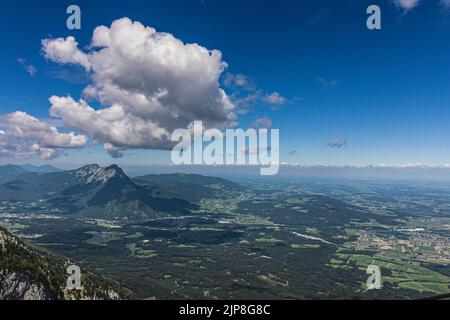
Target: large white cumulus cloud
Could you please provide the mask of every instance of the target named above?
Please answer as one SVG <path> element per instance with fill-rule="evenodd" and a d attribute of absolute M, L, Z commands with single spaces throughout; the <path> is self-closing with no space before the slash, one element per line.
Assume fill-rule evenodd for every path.
<path fill-rule="evenodd" d="M 63 64 L 78 64 L 84 67 L 87 71 L 90 70 L 91 66 L 86 55 L 78 48 L 78 44 L 75 40 L 75 38 L 70 36 L 65 39 L 61 38 L 55 39 L 46 39 L 42 41 L 42 45 L 45 51 L 45 56 L 49 59 L 56 62 Z"/>
<path fill-rule="evenodd" d="M 165 129 L 160 127 L 151 121 L 145 120 L 130 113 L 127 113 L 123 107 L 119 105 L 114 105 L 108 108 L 96 110 L 90 106 L 83 100 L 76 101 L 70 97 L 60 97 L 54 96 L 49 99 L 52 105 L 50 112 L 50 116 L 61 118 L 67 126 L 92 136 L 110 146 L 106 149 L 111 150 L 115 147 L 120 149 L 133 148 L 164 148 L 163 143 L 170 139 L 170 134 Z"/>
<path fill-rule="evenodd" d="M 217 50 L 209 50 L 197 44 L 186 44 L 169 33 L 162 33 L 126 18 L 113 21 L 111 27 L 101 26 L 96 28 L 88 51 L 81 50 L 73 37 L 42 40 L 42 52 L 46 58 L 59 64 L 77 64 L 84 68 L 90 76 L 91 82 L 83 91 L 83 99 L 53 96 L 49 99 L 52 105 L 50 112 L 52 116 L 60 118 L 66 126 L 92 136 L 98 143 L 104 143 L 107 150 L 114 156 L 120 155 L 120 150 L 141 148 L 148 149 L 167 149 L 171 147 L 170 133 L 177 128 L 187 128 L 194 120 L 202 120 L 206 126 L 222 127 L 234 125 L 236 120 L 233 104 L 220 85 L 219 80 L 227 65 L 222 59 L 222 53 Z M 96 110 L 85 101 L 98 101 L 101 107 Z"/>
<path fill-rule="evenodd" d="M 26 113 L 18 111 L 16 112 L 0 116 L 0 152 L 0 156 L 5 157 L 24 158 L 38 156 L 44 159 L 52 159 L 62 154 L 65 150 L 70 149 L 82 148 L 87 145 L 88 141 L 87 137 L 83 135 L 77 135 L 73 133 L 60 133 L 57 128 Z"/>

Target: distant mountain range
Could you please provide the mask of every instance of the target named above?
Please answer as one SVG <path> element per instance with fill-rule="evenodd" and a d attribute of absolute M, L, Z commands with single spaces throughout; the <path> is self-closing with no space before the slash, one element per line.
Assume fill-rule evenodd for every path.
<path fill-rule="evenodd" d="M 68 260 L 64 258 L 26 244 L 0 227 L 0 300 L 71 300 L 75 299 L 102 300 L 133 299 L 133 294 L 116 283 L 112 281 L 83 270 L 81 280 L 82 290 L 67 290 L 66 286 L 67 276 L 66 269 L 70 264 Z"/>
<path fill-rule="evenodd" d="M 25 173 L 31 172 L 42 173 L 50 173 L 63 171 L 50 165 L 36 166 L 30 164 L 18 165 L 7 164 L 9 165 L 0 166 L 0 184 L 6 183 L 15 179 L 19 176 Z"/>
<path fill-rule="evenodd" d="M 35 166 L 30 164 L 25 164 L 23 165 L 18 165 L 22 168 L 29 172 L 49 173 L 57 172 L 64 171 L 60 169 L 50 165 Z"/>
<path fill-rule="evenodd" d="M 55 211 L 65 214 L 103 218 L 124 218 L 133 220 L 160 217 L 170 214 L 175 215 L 185 215 L 197 207 L 196 202 L 203 198 L 219 197 L 224 191 L 238 189 L 239 185 L 223 179 L 194 175 L 177 174 L 165 175 L 150 175 L 131 179 L 116 165 L 103 168 L 98 165 L 93 164 L 74 170 L 45 173 L 41 172 L 27 172 L 23 168 L 15 166 L 4 166 L 0 172 L 0 181 L 7 181 L 0 184 L 0 201 L 21 202 L 32 203 L 35 208 Z"/>
<path fill-rule="evenodd" d="M 196 174 L 152 174 L 134 178 L 133 181 L 137 184 L 149 187 L 161 194 L 169 195 L 171 197 L 187 200 L 194 203 L 204 199 L 220 197 L 220 195 L 224 192 L 236 191 L 242 188 L 238 184 L 221 178 L 209 177 Z"/>

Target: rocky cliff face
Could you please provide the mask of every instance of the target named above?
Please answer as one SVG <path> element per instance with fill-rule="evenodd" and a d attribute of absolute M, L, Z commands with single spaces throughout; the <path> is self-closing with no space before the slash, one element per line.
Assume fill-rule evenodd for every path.
<path fill-rule="evenodd" d="M 30 277 L 24 275 L 20 275 L 13 272 L 2 271 L 0 274 L 0 300 L 49 300 L 53 298 L 51 292 L 48 292 L 42 285 L 36 284 L 33 281 Z"/>
<path fill-rule="evenodd" d="M 5 230 L 0 228 L 0 300 L 72 300 L 76 299 L 91 300 L 108 300 L 129 299 L 133 298 L 132 293 L 114 282 L 91 273 L 87 272 L 82 272 L 82 286 L 81 290 L 67 290 L 66 285 L 67 276 L 66 269 L 69 264 L 68 260 L 31 246 L 27 245 L 17 238 L 9 233 Z"/>

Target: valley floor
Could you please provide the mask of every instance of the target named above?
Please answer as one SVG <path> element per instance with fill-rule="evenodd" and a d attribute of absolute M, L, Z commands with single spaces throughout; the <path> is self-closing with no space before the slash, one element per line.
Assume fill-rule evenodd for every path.
<path fill-rule="evenodd" d="M 360 182 L 344 183 L 338 186 L 314 182 L 296 181 L 277 183 L 245 182 L 246 190 L 226 193 L 217 198 L 202 200 L 199 207 L 187 215 L 165 217 L 133 222 L 116 219 L 75 218 L 49 212 L 34 211 L 29 205 L 1 202 L 0 225 L 33 243 L 74 259 L 96 272 L 114 279 L 137 294 L 139 298 L 174 299 L 370 299 L 374 298 L 407 299 L 433 296 L 450 292 L 450 230 L 449 203 L 442 201 L 448 189 Z M 383 289 L 366 291 L 367 267 L 373 264 L 380 266 L 383 278 Z"/>

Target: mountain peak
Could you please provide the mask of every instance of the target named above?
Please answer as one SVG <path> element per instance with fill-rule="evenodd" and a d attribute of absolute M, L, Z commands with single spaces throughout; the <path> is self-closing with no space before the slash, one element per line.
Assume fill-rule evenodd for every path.
<path fill-rule="evenodd" d="M 86 165 L 78 169 L 75 170 L 96 170 L 102 167 L 99 166 L 101 165 L 95 164 L 90 164 Z"/>
<path fill-rule="evenodd" d="M 105 170 L 113 170 L 120 174 L 126 175 L 125 174 L 124 172 L 118 165 L 114 164 L 113 165 L 109 165 L 111 166 L 105 168 Z"/>
<path fill-rule="evenodd" d="M 111 179 L 111 178 L 119 176 L 120 177 L 125 178 L 126 176 L 122 169 L 116 165 L 112 165 L 108 167 L 102 167 L 97 164 L 90 164 L 92 165 L 87 165 L 81 168 L 74 170 L 74 173 L 77 178 L 85 183 L 89 183 L 98 182 L 103 183 Z"/>

